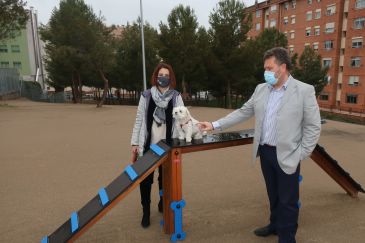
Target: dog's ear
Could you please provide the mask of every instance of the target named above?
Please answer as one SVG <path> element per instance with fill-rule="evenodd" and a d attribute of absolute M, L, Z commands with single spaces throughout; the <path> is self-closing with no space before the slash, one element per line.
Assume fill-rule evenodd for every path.
<path fill-rule="evenodd" d="M 191 116 L 189 111 L 185 106 L 185 109 L 187 117 L 189 117 L 190 119 Z"/>

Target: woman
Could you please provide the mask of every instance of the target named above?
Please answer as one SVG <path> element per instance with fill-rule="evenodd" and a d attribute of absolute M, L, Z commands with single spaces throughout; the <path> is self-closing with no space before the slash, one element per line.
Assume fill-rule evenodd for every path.
<path fill-rule="evenodd" d="M 131 142 L 133 155 L 137 154 L 141 156 L 149 149 L 150 145 L 158 142 L 162 139 L 170 140 L 172 137 L 176 137 L 174 133 L 174 122 L 172 116 L 172 110 L 174 106 L 183 106 L 183 101 L 179 92 L 173 89 L 176 87 L 176 81 L 174 73 L 171 66 L 164 63 L 159 63 L 155 69 L 152 76 L 151 81 L 152 88 L 143 92 L 140 98 L 135 122 L 133 130 Z M 141 202 L 143 209 L 143 215 L 141 223 L 142 227 L 147 228 L 150 224 L 151 184 L 152 186 L 154 173 L 151 173 L 140 185 Z M 159 184 L 159 190 L 162 191 L 162 169 L 160 165 L 158 178 Z M 163 212 L 162 197 L 161 195 L 158 205 L 159 212 Z"/>

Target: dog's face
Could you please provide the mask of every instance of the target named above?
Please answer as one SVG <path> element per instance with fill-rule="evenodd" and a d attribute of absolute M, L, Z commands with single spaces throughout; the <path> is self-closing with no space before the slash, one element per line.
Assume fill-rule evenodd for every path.
<path fill-rule="evenodd" d="M 189 118 L 190 118 L 190 114 L 188 110 L 185 106 L 178 106 L 173 108 L 173 118 L 175 118 L 177 120 L 185 120 Z"/>

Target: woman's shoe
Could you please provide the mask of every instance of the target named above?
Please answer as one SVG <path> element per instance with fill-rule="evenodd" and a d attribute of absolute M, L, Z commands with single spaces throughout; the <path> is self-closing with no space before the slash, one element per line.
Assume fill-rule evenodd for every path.
<path fill-rule="evenodd" d="M 150 226 L 150 205 L 144 205 L 143 208 L 143 215 L 142 219 L 141 224 L 143 228 L 146 228 Z"/>

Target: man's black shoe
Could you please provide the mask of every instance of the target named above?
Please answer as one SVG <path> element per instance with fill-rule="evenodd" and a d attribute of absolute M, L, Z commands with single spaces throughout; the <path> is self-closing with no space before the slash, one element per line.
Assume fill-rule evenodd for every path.
<path fill-rule="evenodd" d="M 254 234 L 257 236 L 262 237 L 266 237 L 270 235 L 276 235 L 277 233 L 275 229 L 274 229 L 269 225 L 266 226 L 255 230 L 254 229 Z"/>

